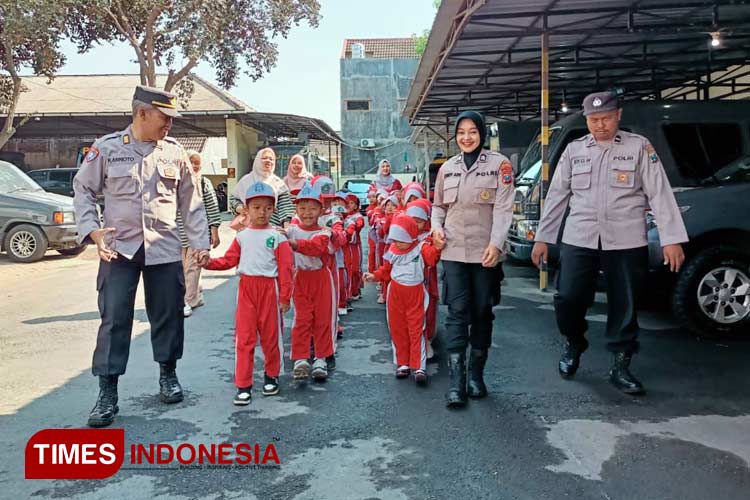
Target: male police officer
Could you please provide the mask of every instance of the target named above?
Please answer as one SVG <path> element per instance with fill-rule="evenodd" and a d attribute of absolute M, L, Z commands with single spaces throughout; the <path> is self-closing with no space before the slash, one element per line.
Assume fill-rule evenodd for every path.
<path fill-rule="evenodd" d="M 167 136 L 174 117 L 179 117 L 175 95 L 154 88 L 138 86 L 133 97 L 133 122 L 127 129 L 99 138 L 89 150 L 74 181 L 74 199 L 80 243 L 95 242 L 101 260 L 97 280 L 98 302 L 101 319 L 92 366 L 92 374 L 99 377 L 100 393 L 87 421 L 90 427 L 103 427 L 111 424 L 118 410 L 117 380 L 125 372 L 129 353 L 136 291 L 142 273 L 147 314 L 150 322 L 153 356 L 160 366 L 160 399 L 166 403 L 182 402 L 183 394 L 175 372 L 176 361 L 182 357 L 184 335 L 183 322 L 184 281 L 179 234 L 175 220 L 177 209 L 181 212 L 194 257 L 202 263 L 207 261 L 209 244 L 207 220 L 200 193 L 196 187 L 185 151 L 177 142 Z M 96 207 L 96 196 L 103 193 L 105 202 L 103 230 L 100 225 Z"/>
<path fill-rule="evenodd" d="M 666 175 L 658 157 L 647 138 L 617 129 L 622 113 L 617 96 L 609 91 L 587 95 L 582 105 L 590 134 L 570 143 L 561 156 L 551 183 L 538 229 L 532 259 L 537 266 L 547 259 L 547 243 L 555 243 L 567 206 L 570 210 L 563 233 L 555 308 L 558 326 L 568 341 L 558 367 L 562 378 L 571 378 L 578 368 L 580 357 L 589 345 L 584 335 L 587 330 L 586 311 L 593 302 L 596 282 L 600 266 L 606 276 L 608 304 L 607 327 L 608 349 L 615 355 L 608 379 L 617 388 L 628 394 L 643 394 L 643 385 L 628 371 L 632 356 L 638 349 L 637 337 L 639 329 L 636 313 L 636 295 L 646 275 L 648 256 L 645 217 L 646 210 L 650 207 L 657 222 L 665 263 L 676 273 L 684 261 L 684 254 L 680 244 L 688 240 L 683 221 Z"/>

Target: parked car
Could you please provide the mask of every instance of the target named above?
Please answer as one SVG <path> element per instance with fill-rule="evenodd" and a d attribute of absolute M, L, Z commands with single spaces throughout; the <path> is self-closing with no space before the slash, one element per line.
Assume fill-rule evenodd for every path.
<path fill-rule="evenodd" d="M 659 222 L 649 213 L 644 214 L 644 223 L 648 229 L 650 261 L 649 297 L 661 290 L 668 294 L 675 316 L 687 329 L 704 335 L 727 334 L 750 334 L 750 218 L 746 215 L 750 194 L 750 101 L 644 101 L 626 103 L 620 128 L 646 136 L 651 142 L 660 158 L 675 193 L 690 239 L 685 246 L 686 263 L 678 275 L 665 271 L 656 226 Z M 521 162 L 513 221 L 508 239 L 510 255 L 517 259 L 529 261 L 539 217 L 540 165 L 538 138 L 529 147 Z M 568 142 L 587 134 L 585 119 L 578 112 L 551 126 L 550 163 L 552 172 Z M 550 249 L 550 264 L 554 266 L 558 252 L 554 245 Z"/>
<path fill-rule="evenodd" d="M 42 187 L 45 191 L 71 197 L 74 195 L 73 188 L 73 179 L 78 171 L 78 168 L 54 168 L 52 169 L 42 169 L 32 170 L 28 172 L 29 177 Z"/>
<path fill-rule="evenodd" d="M 365 179 L 349 179 L 344 183 L 343 190 L 356 194 L 360 202 L 360 212 L 364 214 L 369 205 L 369 201 L 367 197 L 368 192 L 372 183 L 372 182 Z"/>
<path fill-rule="evenodd" d="M 77 244 L 77 230 L 72 198 L 52 193 L 46 192 L 26 174 L 11 163 L 0 161 L 0 250 L 5 251 L 12 261 L 28 263 L 40 260 L 48 249 L 53 249 L 64 255 L 79 255 L 86 247 Z"/>

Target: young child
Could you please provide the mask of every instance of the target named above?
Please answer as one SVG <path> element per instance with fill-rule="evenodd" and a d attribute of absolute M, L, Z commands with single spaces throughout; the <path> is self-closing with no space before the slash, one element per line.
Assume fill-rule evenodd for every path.
<path fill-rule="evenodd" d="M 346 193 L 345 198 L 347 211 L 344 221 L 344 225 L 347 236 L 347 246 L 349 250 L 350 260 L 350 264 L 347 273 L 350 278 L 349 296 L 350 300 L 358 300 L 361 298 L 360 291 L 362 283 L 362 259 L 361 232 L 365 225 L 365 221 L 359 210 L 360 204 L 359 199 L 355 193 Z"/>
<path fill-rule="evenodd" d="M 349 300 L 349 282 L 350 276 L 348 272 L 350 265 L 350 257 L 347 240 L 345 224 L 346 210 L 346 193 L 340 192 L 336 192 L 335 196 L 331 201 L 331 212 L 337 216 L 337 220 L 341 223 L 344 233 L 343 245 L 337 249 L 335 254 L 336 258 L 338 278 L 337 296 L 338 298 L 337 308 L 339 316 L 347 315 L 349 311 L 347 307 Z"/>
<path fill-rule="evenodd" d="M 388 236 L 390 246 L 384 257 L 384 265 L 374 273 L 367 273 L 364 277 L 366 281 L 379 280 L 390 283 L 387 294 L 387 319 L 394 350 L 394 360 L 397 366 L 396 378 L 407 378 L 410 370 L 414 370 L 415 381 L 421 385 L 427 384 L 426 363 L 426 341 L 424 335 L 425 314 L 429 303 L 429 297 L 424 285 L 425 266 L 436 266 L 443 246 L 443 242 L 418 241 L 418 230 L 416 222 L 408 215 L 398 215 L 393 219 Z"/>
<path fill-rule="evenodd" d="M 291 335 L 291 358 L 294 362 L 293 374 L 295 380 L 302 380 L 312 376 L 315 381 L 324 381 L 328 378 L 327 358 L 333 356 L 336 326 L 334 277 L 331 271 L 330 262 L 333 258 L 330 251 L 331 229 L 319 226 L 319 218 L 323 210 L 323 203 L 320 192 L 307 184 L 298 194 L 295 201 L 299 225 L 291 225 L 285 230 L 294 254 L 296 272 L 294 279 L 293 297 L 295 309 L 294 320 Z M 312 370 L 308 359 L 312 342 L 314 346 L 314 359 Z"/>
<path fill-rule="evenodd" d="M 380 209 L 377 200 L 377 192 L 371 189 L 368 193 L 368 198 L 369 204 L 366 213 L 369 226 L 368 235 L 368 245 L 369 249 L 368 256 L 368 272 L 372 273 L 376 269 L 380 266 L 376 266 L 377 250 L 377 236 L 375 226 L 375 219 L 380 216 Z"/>
<path fill-rule="evenodd" d="M 419 199 L 425 198 L 425 193 L 423 187 L 418 183 L 414 182 L 406 185 L 404 189 L 404 205 L 407 205 L 413 201 Z"/>
<path fill-rule="evenodd" d="M 432 342 L 436 335 L 437 317 L 439 298 L 438 279 L 437 266 L 427 266 L 425 270 L 425 285 L 429 298 L 429 305 L 426 312 L 425 331 L 425 337 L 427 341 L 427 359 L 428 363 L 437 361 L 432 344 Z M 432 207 L 430 202 L 422 197 L 406 205 L 406 215 L 411 217 L 416 222 L 419 232 L 418 241 L 432 241 L 430 236 L 431 230 L 429 221 Z"/>
<path fill-rule="evenodd" d="M 378 221 L 377 228 L 377 233 L 379 238 L 378 253 L 378 259 L 380 263 L 381 268 L 384 261 L 384 255 L 388 246 L 387 241 L 391 222 L 393 218 L 397 213 L 400 206 L 400 202 L 396 194 L 392 194 L 386 198 L 382 204 L 383 210 L 383 217 Z M 385 304 L 386 301 L 388 282 L 381 282 L 381 292 L 377 299 L 377 304 Z"/>
<path fill-rule="evenodd" d="M 246 210 L 249 226 L 238 233 L 223 258 L 212 258 L 204 268 L 212 270 L 226 270 L 237 266 L 240 276 L 235 322 L 235 383 L 237 390 L 233 403 L 237 405 L 249 405 L 252 397 L 254 355 L 256 340 L 259 335 L 265 363 L 265 373 L 263 391 L 264 396 L 276 395 L 279 391 L 278 379 L 283 363 L 282 319 L 281 315 L 289 310 L 292 291 L 293 257 L 288 239 L 270 225 L 270 217 L 274 210 L 276 198 L 273 189 L 265 183 L 259 182 L 249 187 L 246 197 Z"/>

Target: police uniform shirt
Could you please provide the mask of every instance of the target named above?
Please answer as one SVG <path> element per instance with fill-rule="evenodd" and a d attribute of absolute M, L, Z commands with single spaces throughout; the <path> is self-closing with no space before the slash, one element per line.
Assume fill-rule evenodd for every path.
<path fill-rule="evenodd" d="M 104 227 L 114 227 L 114 250 L 130 260 L 144 244 L 146 266 L 181 261 L 181 244 L 176 221 L 177 209 L 183 214 L 185 230 L 191 249 L 209 249 L 209 244 L 207 219 L 200 192 L 196 186 L 185 151 L 177 141 L 169 137 L 157 142 L 136 142 L 129 126 L 126 130 L 105 136 L 96 141 L 85 158 L 74 180 L 74 202 L 80 243 L 90 242 L 88 235 L 100 227 L 96 206 L 96 195 L 104 194 Z"/>
<path fill-rule="evenodd" d="M 431 222 L 432 228 L 442 228 L 446 236 L 446 245 L 441 254 L 442 260 L 470 263 L 481 263 L 483 254 L 489 243 L 502 251 L 512 219 L 512 207 L 514 198 L 513 171 L 510 161 L 500 153 L 482 150 L 474 164 L 467 170 L 462 154 L 452 157 L 441 166 L 436 179 L 434 200 Z"/>
<path fill-rule="evenodd" d="M 602 250 L 621 250 L 647 246 L 645 213 L 650 208 L 654 213 L 662 246 L 688 242 L 687 232 L 664 169 L 652 146 L 644 136 L 618 130 L 612 142 L 599 144 L 591 134 L 571 142 L 566 148 L 559 161 L 546 198 L 543 213 L 536 235 L 536 241 L 555 243 L 568 203 L 570 207 L 562 241 L 567 244 L 596 250 L 601 242 Z"/>

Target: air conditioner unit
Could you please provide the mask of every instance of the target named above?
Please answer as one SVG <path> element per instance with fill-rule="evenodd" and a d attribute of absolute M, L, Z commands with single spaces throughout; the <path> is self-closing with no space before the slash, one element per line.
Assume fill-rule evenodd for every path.
<path fill-rule="evenodd" d="M 374 139 L 362 139 L 360 142 L 360 146 L 364 148 L 373 148 L 375 147 L 375 143 Z"/>

